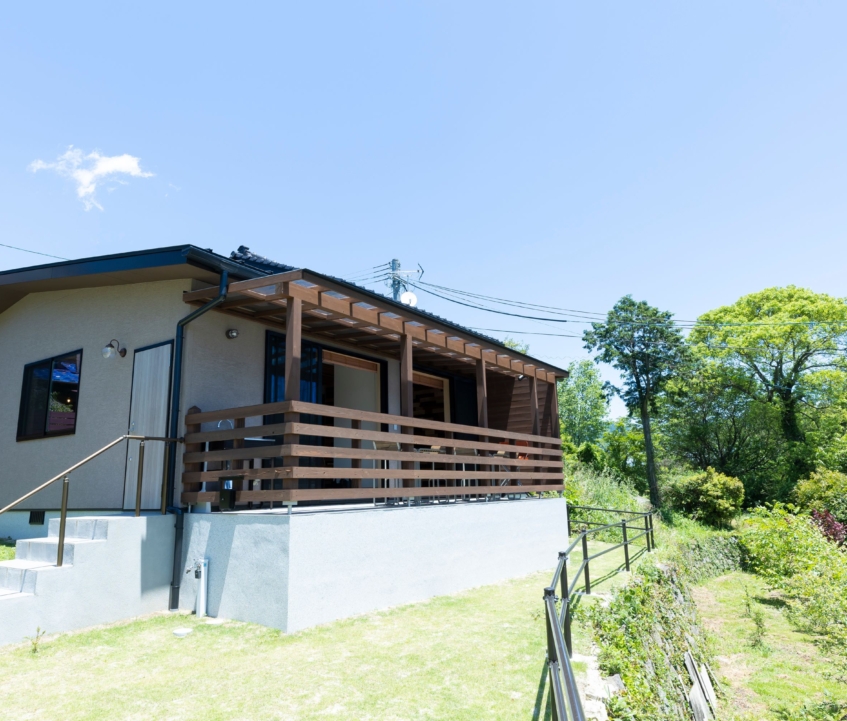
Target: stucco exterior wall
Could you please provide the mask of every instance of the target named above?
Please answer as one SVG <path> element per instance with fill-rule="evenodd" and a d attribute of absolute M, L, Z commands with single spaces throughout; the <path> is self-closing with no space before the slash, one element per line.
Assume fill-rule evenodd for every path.
<path fill-rule="evenodd" d="M 186 311 L 181 295 L 191 282 L 178 280 L 30 294 L 0 315 L 0 414 L 0 506 L 8 503 L 126 432 L 128 424 L 134 349 L 172 339 L 176 322 Z M 24 365 L 82 348 L 83 352 L 76 434 L 17 442 L 16 437 Z M 69 506 L 79 509 L 116 509 L 122 506 L 126 448 L 118 446 L 71 475 Z M 56 484 L 29 501 L 20 508 L 57 508 L 60 503 L 60 484 Z M 114 337 L 128 350 L 125 358 L 103 359 L 101 349 Z"/>
<path fill-rule="evenodd" d="M 0 315 L 0 407 L 0 508 L 128 431 L 134 350 L 173 339 L 177 321 L 191 310 L 182 300 L 182 292 L 191 289 L 191 280 L 178 280 L 30 294 Z M 265 325 L 211 311 L 186 326 L 181 414 L 194 405 L 205 411 L 264 402 Z M 76 432 L 72 435 L 16 442 L 24 365 L 82 348 L 83 353 Z M 120 510 L 123 504 L 126 455 L 123 443 L 72 474 L 68 508 L 80 510 Z M 21 505 L 18 510 L 59 508 L 61 491 L 58 483 Z M 399 363 L 393 359 L 388 361 L 388 412 L 399 413 Z M 126 357 L 102 358 L 101 349 L 114 337 L 127 349 Z M 230 341 L 225 334 L 230 327 L 238 330 L 238 337 Z M 203 430 L 213 430 L 217 424 L 208 424 Z M 256 417 L 248 422 L 256 425 L 262 421 Z M 42 535 L 37 531 L 25 535 Z"/>

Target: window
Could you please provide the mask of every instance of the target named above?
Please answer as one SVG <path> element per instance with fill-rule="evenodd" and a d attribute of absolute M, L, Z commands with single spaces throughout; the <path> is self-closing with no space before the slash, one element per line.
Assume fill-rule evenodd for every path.
<path fill-rule="evenodd" d="M 82 350 L 25 365 L 17 437 L 18 441 L 57 435 L 75 434 L 78 401 Z"/>

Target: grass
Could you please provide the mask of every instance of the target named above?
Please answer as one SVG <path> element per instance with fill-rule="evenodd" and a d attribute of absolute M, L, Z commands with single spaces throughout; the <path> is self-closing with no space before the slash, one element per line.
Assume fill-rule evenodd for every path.
<path fill-rule="evenodd" d="M 0 561 L 12 560 L 15 556 L 15 540 L 0 538 Z"/>
<path fill-rule="evenodd" d="M 693 589 L 694 597 L 704 624 L 713 635 L 720 664 L 719 677 L 732 696 L 732 706 L 738 713 L 738 718 L 761 719 L 778 719 L 777 712 L 782 706 L 795 707 L 807 701 L 821 701 L 827 692 L 836 700 L 847 701 L 847 687 L 831 676 L 832 664 L 815 646 L 811 637 L 795 629 L 786 618 L 781 600 L 768 590 L 759 576 L 736 572 L 712 580 Z M 753 646 L 757 635 L 755 618 L 761 615 L 764 632 L 759 645 Z M 748 612 L 745 587 L 750 595 Z"/>
<path fill-rule="evenodd" d="M 210 626 L 190 615 L 162 614 L 81 632 L 44 637 L 34 655 L 29 644 L 0 648 L 0 706 L 4 718 L 27 719 L 320 719 L 522 719 L 551 717 L 546 693 L 545 634 L 542 591 L 553 571 L 344 621 L 289 635 L 255 625 L 233 622 Z M 600 592 L 624 581 L 626 574 L 613 574 L 621 560 L 622 550 L 598 558 L 592 567 L 592 585 Z M 577 622 L 574 628 L 575 649 L 587 653 L 590 633 Z M 189 627 L 194 631 L 183 640 L 173 636 L 174 628 Z M 572 560 L 575 569 L 581 561 L 578 553 Z M 592 551 L 606 546 L 594 543 Z"/>

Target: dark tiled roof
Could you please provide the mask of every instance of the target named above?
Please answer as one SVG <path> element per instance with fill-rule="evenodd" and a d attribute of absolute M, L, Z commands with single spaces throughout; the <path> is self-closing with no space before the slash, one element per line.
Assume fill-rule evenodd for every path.
<path fill-rule="evenodd" d="M 290 271 L 297 269 L 292 266 L 282 264 L 254 253 L 247 247 L 242 245 L 235 251 L 231 252 L 230 258 L 250 268 L 272 274 Z"/>

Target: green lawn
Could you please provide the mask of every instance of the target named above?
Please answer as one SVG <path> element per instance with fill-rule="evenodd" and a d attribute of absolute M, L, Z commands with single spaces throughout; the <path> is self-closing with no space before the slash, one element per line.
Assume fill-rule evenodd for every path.
<path fill-rule="evenodd" d="M 785 617 L 780 600 L 768 591 L 759 576 L 736 572 L 712 580 L 694 589 L 694 597 L 704 623 L 714 636 L 720 667 L 718 674 L 733 696 L 733 707 L 740 717 L 752 719 L 775 719 L 774 712 L 782 706 L 794 707 L 807 701 L 820 701 L 826 691 L 838 700 L 847 701 L 847 687 L 827 677 L 833 666 L 818 650 L 809 636 L 796 630 Z M 745 611 L 745 585 L 752 599 L 752 607 L 763 610 L 765 622 L 764 648 L 754 648 L 750 641 L 755 626 Z"/>
<path fill-rule="evenodd" d="M 43 639 L 35 655 L 28 644 L 0 648 L 0 708 L 5 719 L 312 719 L 330 717 L 340 719 L 516 719 L 549 718 L 546 694 L 545 635 L 542 593 L 553 571 L 336 623 L 290 635 L 251 624 L 229 622 L 215 627 L 186 615 L 161 614 L 126 623 Z M 599 593 L 623 580 L 626 574 L 607 576 L 620 564 L 620 550 L 599 558 L 591 572 Z M 588 631 L 575 626 L 576 650 L 587 651 Z M 181 640 L 171 633 L 179 627 L 192 627 L 193 633 Z"/>
<path fill-rule="evenodd" d="M 0 561 L 10 560 L 15 557 L 15 540 L 0 538 Z"/>

